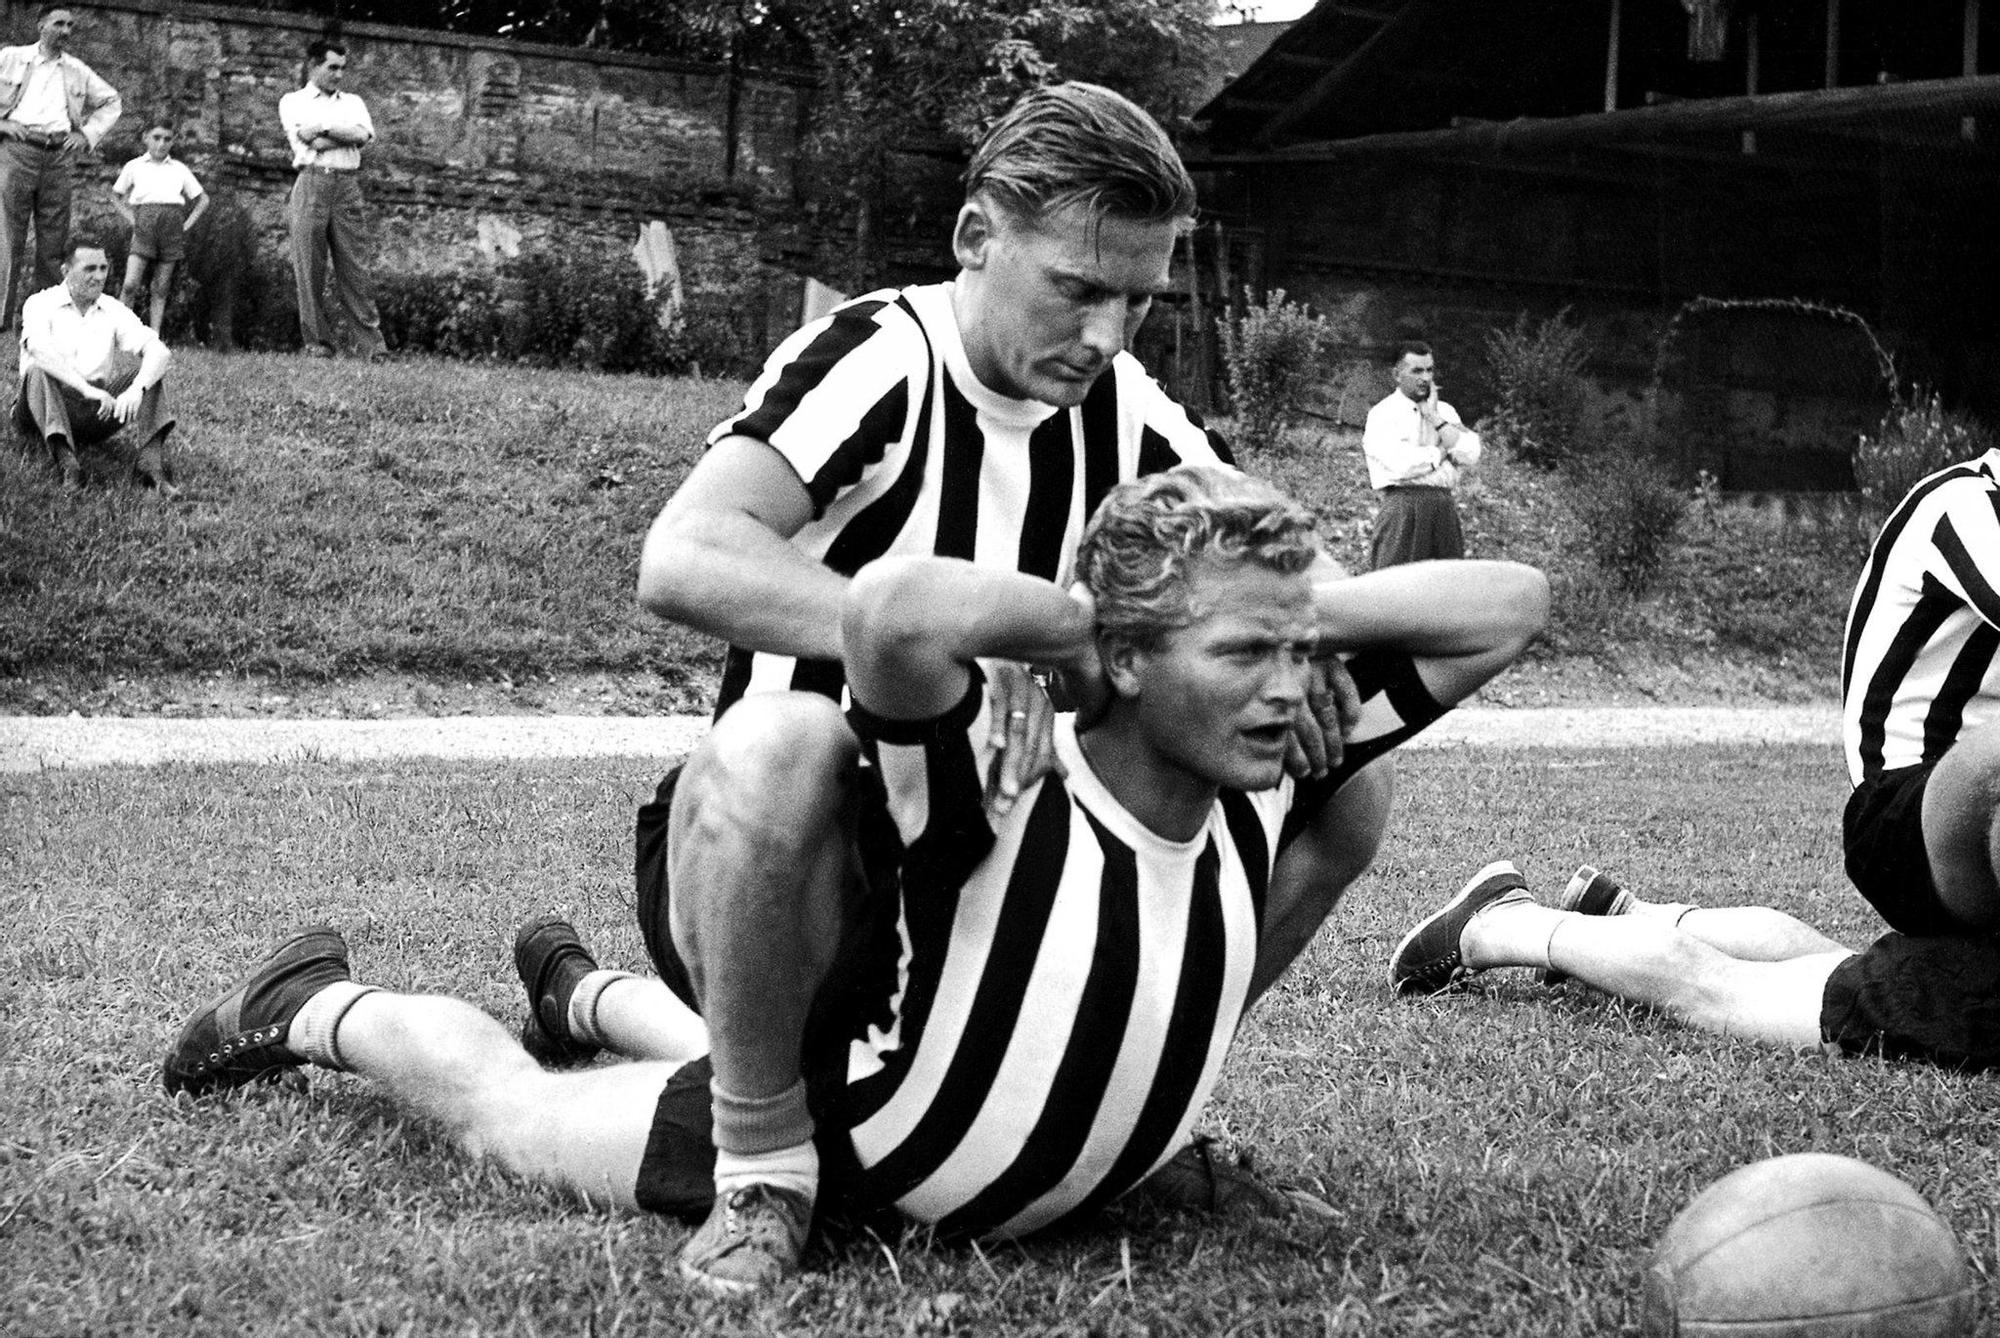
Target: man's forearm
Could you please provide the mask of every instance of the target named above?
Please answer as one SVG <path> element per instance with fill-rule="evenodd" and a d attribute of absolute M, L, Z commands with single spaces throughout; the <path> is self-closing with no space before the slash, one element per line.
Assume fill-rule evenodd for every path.
<path fill-rule="evenodd" d="M 1512 561 L 1462 560 L 1401 565 L 1345 579 L 1314 578 L 1321 644 L 1339 652 L 1386 646 L 1419 655 L 1442 656 L 1475 654 L 1519 637 L 1525 625 L 1537 630 L 1547 620 L 1547 583 L 1538 570 Z"/>
<path fill-rule="evenodd" d="M 645 542 L 640 564 L 639 601 L 650 612 L 749 650 L 824 659 L 841 657 L 840 620 L 848 579 L 814 560 L 752 518 L 710 516 L 693 523 L 657 523 Z"/>
<path fill-rule="evenodd" d="M 132 383 L 132 389 L 143 391 L 158 383 L 164 376 L 171 356 L 167 346 L 162 342 L 156 340 L 145 346 L 141 356 L 141 365 Z"/>

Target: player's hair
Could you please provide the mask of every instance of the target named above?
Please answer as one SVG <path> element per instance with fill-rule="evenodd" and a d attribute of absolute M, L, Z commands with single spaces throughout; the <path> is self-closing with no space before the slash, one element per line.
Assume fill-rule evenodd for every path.
<path fill-rule="evenodd" d="M 109 250 L 101 239 L 88 235 L 72 235 L 63 254 L 63 264 L 73 266 L 80 251 L 86 249 L 93 249 L 104 251 L 108 258 Z"/>
<path fill-rule="evenodd" d="M 318 38 L 309 43 L 306 49 L 306 67 L 309 71 L 321 65 L 329 54 L 349 55 L 347 48 L 341 41 L 327 38 Z"/>
<path fill-rule="evenodd" d="M 47 19 L 50 14 L 59 11 L 65 11 L 75 14 L 75 5 L 63 3 L 43 3 L 37 7 L 37 24 Z"/>
<path fill-rule="evenodd" d="M 143 130 L 142 135 L 149 134 L 154 130 L 164 130 L 177 137 L 177 130 L 174 120 L 170 115 L 163 114 L 148 121 Z"/>
<path fill-rule="evenodd" d="M 1023 96 L 989 130 L 964 173 L 966 198 L 984 197 L 1015 218 L 1033 224 L 1072 205 L 1082 205 L 1094 216 L 1142 222 L 1178 222 L 1192 219 L 1196 210 L 1195 187 L 1177 151 L 1155 119 L 1124 96 L 1098 85 L 1073 81 L 1035 89 Z"/>
<path fill-rule="evenodd" d="M 1402 340 L 1395 345 L 1395 353 L 1390 366 L 1400 366 L 1403 359 L 1410 356 L 1433 357 L 1434 352 L 1430 343 L 1420 340 Z"/>
<path fill-rule="evenodd" d="M 1093 593 L 1099 630 L 1151 647 L 1170 631 L 1189 625 L 1200 615 L 1190 599 L 1189 576 L 1196 562 L 1253 563 L 1290 575 L 1307 570 L 1321 551 L 1313 513 L 1264 481 L 1213 466 L 1184 466 L 1119 485 L 1108 493 L 1090 521 L 1079 549 L 1078 576 Z"/>

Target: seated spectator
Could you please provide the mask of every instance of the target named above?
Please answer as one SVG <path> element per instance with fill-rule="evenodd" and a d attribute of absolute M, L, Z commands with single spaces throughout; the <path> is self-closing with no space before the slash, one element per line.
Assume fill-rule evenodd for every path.
<path fill-rule="evenodd" d="M 12 414 L 16 431 L 46 447 L 65 488 L 78 487 L 83 479 L 78 447 L 102 444 L 126 430 L 137 445 L 135 480 L 169 498 L 178 496 L 166 450 L 175 421 L 166 408 L 163 376 L 172 355 L 160 337 L 123 304 L 103 293 L 110 266 L 106 250 L 92 241 L 72 243 L 62 265 L 63 283 L 30 296 L 23 307 L 19 394 Z"/>

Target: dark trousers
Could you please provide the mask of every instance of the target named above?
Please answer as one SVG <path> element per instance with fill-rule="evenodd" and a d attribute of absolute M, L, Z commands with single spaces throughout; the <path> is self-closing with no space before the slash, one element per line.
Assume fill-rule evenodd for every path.
<path fill-rule="evenodd" d="M 73 185 L 72 155 L 62 147 L 44 147 L 13 139 L 0 140 L 0 329 L 15 325 L 22 296 L 58 285 L 69 231 Z M 19 280 L 31 218 L 35 236 L 35 267 L 32 282 L 23 289 Z"/>
<path fill-rule="evenodd" d="M 369 355 L 385 348 L 373 291 L 366 212 L 357 172 L 325 172 L 306 169 L 299 172 L 289 199 L 288 215 L 292 261 L 295 274 L 301 333 L 305 346 L 332 349 L 336 344 L 334 328 L 328 317 L 324 294 L 331 276 L 334 300 L 356 333 L 357 351 Z"/>
<path fill-rule="evenodd" d="M 138 412 L 130 423 L 122 424 L 114 417 L 100 412 L 98 406 L 71 387 L 52 378 L 40 368 L 31 368 L 22 379 L 13 414 L 16 429 L 39 436 L 53 454 L 60 456 L 59 440 L 73 447 L 98 444 L 128 429 L 139 450 L 155 444 L 163 447 L 176 421 L 167 409 L 164 378 L 144 391 Z M 110 377 L 93 382 L 115 396 L 131 385 L 141 364 L 137 355 L 118 354 Z"/>
<path fill-rule="evenodd" d="M 1394 486 L 1383 490 L 1372 541 L 1371 570 L 1417 561 L 1462 558 L 1466 550 L 1452 492 L 1440 487 Z"/>

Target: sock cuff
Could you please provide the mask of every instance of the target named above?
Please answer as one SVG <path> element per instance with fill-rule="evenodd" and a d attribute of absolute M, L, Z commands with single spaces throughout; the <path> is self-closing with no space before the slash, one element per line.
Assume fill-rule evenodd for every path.
<path fill-rule="evenodd" d="M 331 983 L 313 995 L 301 1009 L 297 1019 L 300 1030 L 299 1049 L 309 1063 L 337 1071 L 345 1071 L 347 1066 L 339 1051 L 337 1035 L 339 1025 L 355 1002 L 366 995 L 377 991 L 378 987 L 344 980 Z"/>
<path fill-rule="evenodd" d="M 620 970 L 600 968 L 587 973 L 579 980 L 571 995 L 566 1021 L 572 1038 L 595 1046 L 605 1046 L 606 1040 L 598 1024 L 598 1011 L 603 991 L 617 981 L 636 978 L 634 973 Z"/>
<path fill-rule="evenodd" d="M 810 1142 L 816 1129 L 807 1104 L 805 1085 L 802 1078 L 783 1091 L 767 1097 L 747 1098 L 730 1092 L 712 1081 L 710 1086 L 715 1146 L 725 1153 L 752 1155 L 774 1152 Z"/>

